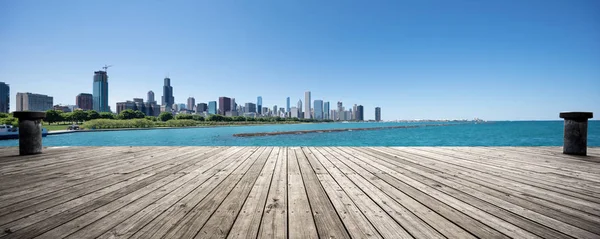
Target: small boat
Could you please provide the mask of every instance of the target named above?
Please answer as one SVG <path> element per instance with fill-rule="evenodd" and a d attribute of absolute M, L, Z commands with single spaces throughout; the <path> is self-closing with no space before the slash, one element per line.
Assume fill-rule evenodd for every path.
<path fill-rule="evenodd" d="M 14 127 L 11 125 L 7 125 L 3 124 L 5 125 L 0 125 L 0 140 L 7 139 L 18 139 L 19 136 L 18 127 Z M 42 128 L 42 137 L 43 137 L 47 136 L 48 132 L 46 128 Z"/>

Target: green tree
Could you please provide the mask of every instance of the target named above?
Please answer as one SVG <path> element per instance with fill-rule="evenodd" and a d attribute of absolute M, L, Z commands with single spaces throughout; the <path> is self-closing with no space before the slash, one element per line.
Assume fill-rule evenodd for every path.
<path fill-rule="evenodd" d="M 193 119 L 193 115 L 189 114 L 177 114 L 175 117 L 175 119 L 180 120 L 191 120 Z"/>
<path fill-rule="evenodd" d="M 151 116 L 145 116 L 144 118 L 146 119 L 154 122 L 157 121 L 157 117 Z"/>
<path fill-rule="evenodd" d="M 7 113 L 0 113 L 0 118 L 8 118 L 9 116 L 9 114 Z"/>
<path fill-rule="evenodd" d="M 215 114 L 214 115 L 210 115 L 207 120 L 210 121 L 215 121 L 219 122 L 220 121 L 224 121 L 224 119 L 225 117 L 221 115 Z"/>
<path fill-rule="evenodd" d="M 158 117 L 161 121 L 165 122 L 169 120 L 173 119 L 173 114 L 169 112 L 163 112 L 161 113 L 160 113 Z"/>
<path fill-rule="evenodd" d="M 53 109 L 51 110 L 47 110 L 46 112 L 46 116 L 44 119 L 44 121 L 50 124 L 53 123 L 65 120 L 61 117 L 61 115 L 62 111 L 53 110 Z"/>
<path fill-rule="evenodd" d="M 85 111 L 81 110 L 76 110 L 71 113 L 72 115 L 72 119 L 76 122 L 82 122 L 87 120 L 88 116 L 88 115 Z"/>
<path fill-rule="evenodd" d="M 115 119 L 115 115 L 113 113 L 109 112 L 100 112 L 99 115 L 101 119 Z"/>
<path fill-rule="evenodd" d="M 146 115 L 142 112 L 140 110 L 136 110 L 135 112 L 134 110 L 134 117 L 138 119 L 142 119 L 146 117 Z"/>
<path fill-rule="evenodd" d="M 90 111 L 87 111 L 87 119 L 85 120 L 92 120 L 100 118 L 100 114 L 96 111 L 92 110 L 88 110 Z"/>
<path fill-rule="evenodd" d="M 62 116 L 63 121 L 73 122 L 74 121 L 73 114 L 74 113 L 69 112 L 67 113 L 60 113 L 61 118 Z"/>
<path fill-rule="evenodd" d="M 136 116 L 136 112 L 130 109 L 128 109 L 120 112 L 117 117 L 119 119 L 132 119 L 137 118 Z"/>
<path fill-rule="evenodd" d="M 205 118 L 203 116 L 197 115 L 193 115 L 192 118 L 193 120 L 198 121 L 205 121 Z"/>

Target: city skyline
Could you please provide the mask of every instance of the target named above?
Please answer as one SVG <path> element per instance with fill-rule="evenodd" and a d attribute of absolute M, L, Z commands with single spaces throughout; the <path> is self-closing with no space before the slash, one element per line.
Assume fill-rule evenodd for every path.
<path fill-rule="evenodd" d="M 191 96 L 204 103 L 222 96 L 235 96 L 237 102 L 255 102 L 257 94 L 262 96 L 264 106 L 286 105 L 286 97 L 291 97 L 291 104 L 301 98 L 304 91 L 311 90 L 314 98 L 334 103 L 342 100 L 348 108 L 357 102 L 364 106 L 366 120 L 374 117 L 374 107 L 382 107 L 384 120 L 407 119 L 471 119 L 477 117 L 489 120 L 558 120 L 558 111 L 600 111 L 600 80 L 599 14 L 598 1 L 534 1 L 456 2 L 389 2 L 382 4 L 334 1 L 324 5 L 316 2 L 242 3 L 221 2 L 201 3 L 191 1 L 174 4 L 167 2 L 144 4 L 138 1 L 78 2 L 33 1 L 7 1 L 0 10 L 2 40 L 0 51 L 5 59 L 0 65 L 0 81 L 10 84 L 10 110 L 14 110 L 16 92 L 32 92 L 54 96 L 54 104 L 72 105 L 78 93 L 92 93 L 91 72 L 105 65 L 114 65 L 110 69 L 108 104 L 115 110 L 116 103 L 143 96 L 150 90 L 162 96 L 162 79 L 167 76 L 173 79 L 174 97 L 178 104 Z M 111 18 L 89 17 L 89 8 L 95 13 L 107 12 Z M 169 18 L 155 18 L 167 14 Z"/>

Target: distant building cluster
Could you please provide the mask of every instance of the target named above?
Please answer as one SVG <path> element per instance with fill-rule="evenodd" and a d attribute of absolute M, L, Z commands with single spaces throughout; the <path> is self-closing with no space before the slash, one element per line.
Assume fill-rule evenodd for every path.
<path fill-rule="evenodd" d="M 202 102 L 197 103 L 195 97 L 189 97 L 186 104 L 176 104 L 170 77 L 165 77 L 163 84 L 163 92 L 160 105 L 156 102 L 154 91 L 149 91 L 145 102 L 141 97 L 116 103 L 116 114 L 126 110 L 138 110 L 149 116 L 157 116 L 162 112 L 169 112 L 175 114 L 196 114 L 207 116 L 219 114 L 225 116 L 268 117 L 296 118 L 305 119 L 343 121 L 364 121 L 364 106 L 355 104 L 351 107 L 346 108 L 341 101 L 337 103 L 337 108 L 331 108 L 330 102 L 319 99 L 313 99 L 310 91 L 304 92 L 304 102 L 300 98 L 295 107 L 291 106 L 291 98 L 287 96 L 285 108 L 274 105 L 270 107 L 264 106 L 262 96 L 258 96 L 256 102 L 237 103 L 235 98 L 223 96 L 216 101 Z M 44 111 L 52 109 L 68 112 L 75 110 L 94 110 L 98 112 L 112 112 L 108 102 L 109 91 L 108 82 L 108 75 L 106 69 L 110 66 L 105 66 L 102 71 L 94 71 L 92 93 L 81 93 L 76 96 L 76 105 L 54 105 L 52 96 L 30 93 L 17 93 L 16 104 L 16 111 Z M 9 112 L 9 85 L 0 81 L 0 112 Z M 375 121 L 381 121 L 381 107 L 375 107 Z"/>

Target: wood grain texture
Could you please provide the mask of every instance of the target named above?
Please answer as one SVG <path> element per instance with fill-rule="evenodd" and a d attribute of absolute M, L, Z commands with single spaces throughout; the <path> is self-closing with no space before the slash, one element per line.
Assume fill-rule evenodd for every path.
<path fill-rule="evenodd" d="M 47 147 L 40 155 L 18 156 L 18 147 L 0 148 L 0 238 L 281 238 L 600 238 L 600 148 L 589 148 L 587 157 L 564 155 L 560 147 L 181 147 Z"/>

